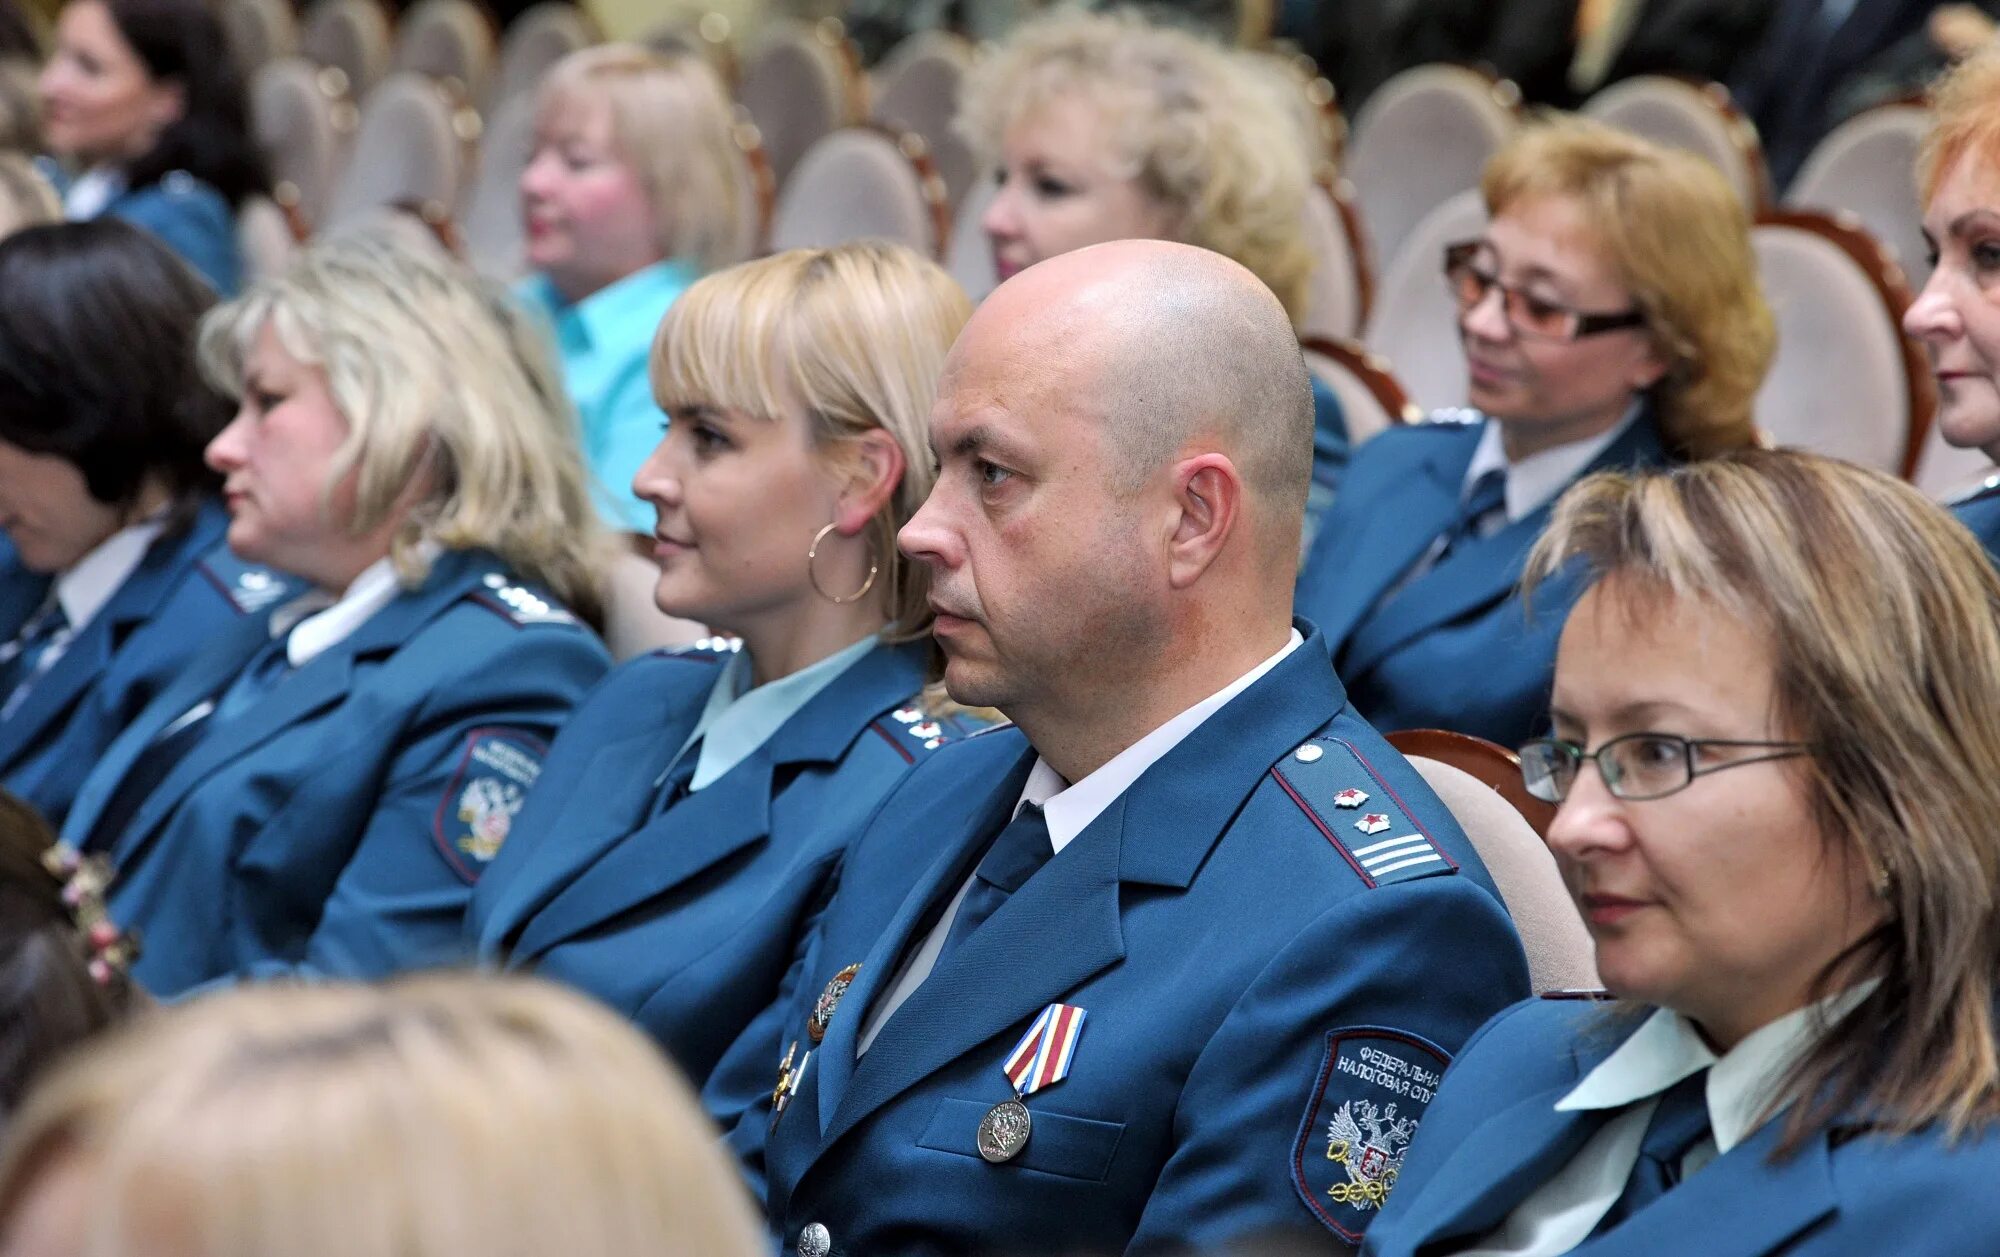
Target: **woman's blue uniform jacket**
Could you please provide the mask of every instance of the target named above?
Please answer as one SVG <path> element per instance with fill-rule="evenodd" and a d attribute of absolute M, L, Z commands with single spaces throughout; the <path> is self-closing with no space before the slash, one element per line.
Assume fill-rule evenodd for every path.
<path fill-rule="evenodd" d="M 300 966 L 327 974 L 366 977 L 463 958 L 462 916 L 473 883 L 501 845 L 558 727 L 610 664 L 602 643 L 546 594 L 521 589 L 498 559 L 483 551 L 450 551 L 439 557 L 421 587 L 400 594 L 343 640 L 301 666 L 231 721 L 216 718 L 198 745 L 167 772 L 118 833 L 99 832 L 99 817 L 136 757 L 171 723 L 230 684 L 246 652 L 235 642 L 202 659 L 145 711 L 86 780 L 62 832 L 67 842 L 111 855 L 115 871 L 108 903 L 113 919 L 143 935 L 135 975 L 150 992 L 170 996 L 216 978 Z M 270 639 L 262 618 L 236 630 L 254 643 Z"/>
<path fill-rule="evenodd" d="M 185 530 L 162 534 L 105 605 L 70 642 L 56 663 L 37 678 L 17 708 L 0 721 L 0 784 L 37 807 L 52 825 L 60 827 L 84 778 L 126 726 L 197 661 L 235 647 L 227 661 L 240 666 L 254 646 L 237 627 L 247 621 L 264 624 L 267 612 L 303 590 L 294 579 L 237 560 L 223 544 L 229 516 L 219 502 L 206 498 Z"/>
<path fill-rule="evenodd" d="M 51 581 L 47 575 L 30 570 L 23 565 L 11 540 L 4 532 L 0 532 L 0 641 L 12 640 L 41 605 L 47 594 Z"/>
<path fill-rule="evenodd" d="M 1987 550 L 1989 557 L 2000 563 L 2000 476 L 1992 477 L 1976 491 L 1952 504 L 1951 510 L 1961 523 L 1968 528 Z"/>
<path fill-rule="evenodd" d="M 1548 522 L 1553 502 L 1483 538 L 1471 539 L 1392 595 L 1384 596 L 1451 525 L 1459 513 L 1464 477 L 1482 433 L 1478 412 L 1442 412 L 1427 423 L 1388 429 L 1358 449 L 1342 481 L 1339 496 L 1323 521 L 1298 581 L 1296 613 L 1317 623 L 1332 647 L 1335 666 L 1357 710 L 1380 730 L 1444 727 L 1512 747 L 1539 733 L 1546 716 L 1558 636 L 1581 587 L 1574 582 L 1552 581 L 1537 592 L 1530 617 L 1516 591 L 1527 553 Z M 1649 412 L 1644 412 L 1582 472 L 1658 466 L 1669 458 Z"/>
<path fill-rule="evenodd" d="M 744 1026 L 771 1002 L 848 843 L 883 797 L 962 723 L 936 720 L 912 706 L 924 684 L 928 641 L 874 647 L 806 703 L 763 746 L 707 786 L 654 815 L 656 784 L 698 722 L 728 653 L 708 650 L 650 654 L 621 666 L 582 705 L 555 745 L 513 834 L 473 894 L 467 929 L 481 954 L 576 985 L 629 1016 L 666 1046 L 697 1085 Z"/>
<path fill-rule="evenodd" d="M 1990 1202 L 2000 1175 L 2000 1132 L 1973 1133 L 1951 1147 L 1935 1128 L 1898 1138 L 1869 1134 L 1862 1122 L 1841 1122 L 1809 1139 L 1794 1157 L 1774 1166 L 1769 1159 L 1784 1123 L 1781 1115 L 1606 1235 L 1575 1248 L 1580 1257 L 1756 1257 L 1783 1252 L 1788 1257 L 1959 1257 L 2000 1252 L 2000 1212 Z M 1554 1105 L 1628 1037 L 1644 1018 L 1612 1015 L 1606 1005 L 1546 998 L 1514 1006 L 1481 1029 L 1449 1069 L 1401 1167 L 1396 1185 L 1366 1237 L 1365 1257 L 1412 1257 L 1420 1251 L 1450 1253 L 1494 1229 L 1619 1111 L 1557 1112 Z"/>
<path fill-rule="evenodd" d="M 187 262 L 222 298 L 234 297 L 242 286 L 243 264 L 235 214 L 227 199 L 216 188 L 186 171 L 175 169 L 151 184 L 118 192 L 97 215 L 117 217 L 153 234 Z M 74 178 L 53 160 L 37 159 L 37 168 L 60 193 L 66 193 Z"/>

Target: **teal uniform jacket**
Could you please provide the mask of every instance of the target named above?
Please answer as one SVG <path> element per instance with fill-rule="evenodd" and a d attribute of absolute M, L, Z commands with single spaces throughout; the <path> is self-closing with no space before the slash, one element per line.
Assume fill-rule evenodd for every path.
<path fill-rule="evenodd" d="M 1482 434 L 1481 422 L 1435 421 L 1387 430 L 1356 451 L 1335 504 L 1323 520 L 1297 585 L 1298 613 L 1319 623 L 1331 647 L 1335 666 L 1357 711 L 1383 731 L 1438 727 L 1475 735 L 1511 748 L 1537 735 L 1545 724 L 1557 642 L 1569 609 L 1582 591 L 1579 582 L 1559 579 L 1540 589 L 1529 611 L 1516 592 L 1527 555 L 1551 516 L 1553 501 L 1485 537 L 1465 541 L 1442 561 L 1392 594 L 1388 592 L 1453 523 L 1459 513 L 1464 476 Z M 1583 472 L 1656 467 L 1668 460 L 1661 435 L 1643 411 Z"/>
<path fill-rule="evenodd" d="M 243 284 L 243 263 L 234 212 L 218 190 L 184 171 L 172 171 L 155 184 L 121 193 L 102 211 L 151 232 L 178 253 L 224 299 L 235 296 Z"/>
<path fill-rule="evenodd" d="M 1985 482 L 1980 489 L 1952 504 L 1951 509 L 1956 518 L 1971 531 L 1986 549 L 1990 558 L 2000 563 L 2000 475 Z"/>
<path fill-rule="evenodd" d="M 229 517 L 219 502 L 205 498 L 186 529 L 157 537 L 138 565 L 93 618 L 73 637 L 56 663 L 35 680 L 15 709 L 0 721 L 0 784 L 34 805 L 55 826 L 60 827 L 84 779 L 119 734 L 158 696 L 200 661 L 240 666 L 256 644 L 236 629 L 245 621 L 265 623 L 264 613 L 304 591 L 296 580 L 238 560 L 223 545 Z"/>
<path fill-rule="evenodd" d="M 143 936 L 135 976 L 150 992 L 167 997 L 219 978 L 300 967 L 334 976 L 371 977 L 462 958 L 462 915 L 473 883 L 502 843 L 558 727 L 610 663 L 596 636 L 544 596 L 522 591 L 499 561 L 482 551 L 450 551 L 439 557 L 421 587 L 401 594 L 343 639 L 287 676 L 234 719 L 212 718 L 199 742 L 150 790 L 116 833 L 100 823 L 121 782 L 160 733 L 231 683 L 248 651 L 234 641 L 205 656 L 139 717 L 86 779 L 62 832 L 67 842 L 108 854 L 115 868 L 108 904 L 113 919 Z M 238 626 L 251 642 L 270 640 L 266 620 Z"/>
<path fill-rule="evenodd" d="M 1107 1253 L 1215 1245 L 1255 1233 L 1296 1228 L 1354 1243 L 1374 1215 L 1367 1166 L 1330 1163 L 1309 1142 L 1331 1105 L 1366 1100 L 1416 1120 L 1449 1057 L 1477 1026 L 1530 989 L 1522 949 L 1493 885 L 1456 823 L 1414 769 L 1347 705 L 1318 634 L 1302 623 L 1307 641 L 1172 748 L 939 963 L 857 1060 L 860 1027 L 1012 814 L 1037 755 L 1020 731 L 1007 726 L 943 747 L 892 793 L 853 847 L 786 994 L 733 1045 L 704 1097 L 725 1123 L 781 1248 L 806 1254 Z M 1066 1079 L 1026 1097 L 1033 1132 L 1011 1160 L 989 1164 L 977 1147 L 984 1116 L 1015 1093 L 1002 1067 L 1040 1012 L 1057 1002 L 1085 1011 Z M 751 1088 L 726 1083 L 739 1070 L 763 1079 L 760 1103 L 732 1112 L 726 1103 Z"/>
<path fill-rule="evenodd" d="M 648 655 L 619 666 L 585 701 L 556 742 L 512 834 L 474 892 L 466 927 L 481 956 L 573 984 L 627 1015 L 663 1044 L 698 1086 L 734 1037 L 774 999 L 812 915 L 822 903 L 846 845 L 885 795 L 963 723 L 935 720 L 914 706 L 924 685 L 928 641 L 873 647 L 798 710 L 762 746 L 713 782 L 659 811 L 659 781 L 697 725 L 728 653 L 704 649 Z"/>
<path fill-rule="evenodd" d="M 1781 1115 L 1617 1227 L 1573 1250 L 1581 1257 L 1761 1257 L 1781 1253 L 1789 1257 L 1959 1257 L 2000 1252 L 2000 1213 L 1991 1200 L 2000 1175 L 2000 1132 L 1990 1127 L 1951 1145 L 1936 1128 L 1897 1138 L 1872 1134 L 1862 1122 L 1840 1122 L 1813 1137 L 1789 1161 L 1770 1163 L 1783 1123 Z M 1613 1019 L 1607 1005 L 1569 1000 L 1534 1000 L 1509 1010 L 1480 1031 L 1453 1066 L 1400 1167 L 1400 1178 L 1363 1251 L 1371 1257 L 1455 1253 L 1495 1228 L 1621 1110 L 1558 1112 L 1553 1106 L 1627 1038 L 1644 1018 Z"/>
<path fill-rule="evenodd" d="M 1351 456 L 1350 440 L 1342 406 L 1330 387 L 1314 375 L 1311 380 L 1315 425 L 1312 471 L 1308 499 L 1306 529 L 1309 537 L 1334 499 Z"/>

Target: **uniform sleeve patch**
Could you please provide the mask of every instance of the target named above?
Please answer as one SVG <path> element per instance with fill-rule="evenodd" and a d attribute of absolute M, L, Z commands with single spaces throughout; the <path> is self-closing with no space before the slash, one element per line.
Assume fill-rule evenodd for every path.
<path fill-rule="evenodd" d="M 476 729 L 467 735 L 465 751 L 439 802 L 434 819 L 434 838 L 447 862 L 466 882 L 475 882 L 483 868 L 497 855 L 541 768 L 547 745 L 516 731 Z"/>
<path fill-rule="evenodd" d="M 1456 871 L 1458 867 L 1399 796 L 1350 743 L 1338 738 L 1317 738 L 1298 747 L 1272 770 L 1277 782 L 1367 886 L 1372 888 Z"/>
<path fill-rule="evenodd" d="M 1401 1031 L 1357 1026 L 1328 1033 L 1325 1058 L 1313 1085 L 1292 1156 L 1293 1183 L 1305 1207 L 1334 1233 L 1349 1243 L 1359 1243 L 1366 1227 L 1387 1200 L 1396 1183 L 1407 1150 L 1450 1058 L 1435 1045 Z"/>

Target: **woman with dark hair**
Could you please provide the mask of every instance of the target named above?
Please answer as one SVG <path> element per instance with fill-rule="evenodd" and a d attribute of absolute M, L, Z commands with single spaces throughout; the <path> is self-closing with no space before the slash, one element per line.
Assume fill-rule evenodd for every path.
<path fill-rule="evenodd" d="M 114 214 L 163 238 L 224 295 L 234 295 L 242 275 L 233 214 L 249 196 L 268 190 L 268 176 L 249 130 L 244 85 L 229 56 L 219 19 L 201 0 L 74 0 L 64 8 L 56 28 L 55 48 L 39 81 L 45 142 L 74 175 L 65 188 L 65 208 L 72 220 Z"/>
<path fill-rule="evenodd" d="M 193 358 L 195 327 L 214 297 L 163 245 L 127 223 L 105 220 L 31 227 L 0 241 L 0 437 L 0 523 L 22 569 L 52 578 L 43 599 L 0 609 L 0 781 L 60 824 L 83 777 L 115 736 L 196 654 L 218 650 L 219 629 L 288 595 L 289 581 L 230 557 L 223 545 L 228 519 L 216 492 L 218 477 L 203 464 L 204 446 L 229 420 L 231 405 L 201 382 Z"/>

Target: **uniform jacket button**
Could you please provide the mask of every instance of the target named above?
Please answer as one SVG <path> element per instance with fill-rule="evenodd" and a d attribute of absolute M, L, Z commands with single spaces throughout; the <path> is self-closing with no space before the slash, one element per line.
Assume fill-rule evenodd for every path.
<path fill-rule="evenodd" d="M 822 1224 L 814 1222 L 805 1226 L 800 1232 L 797 1244 L 797 1257 L 828 1257 L 832 1247 L 830 1231 Z"/>

